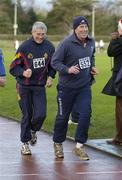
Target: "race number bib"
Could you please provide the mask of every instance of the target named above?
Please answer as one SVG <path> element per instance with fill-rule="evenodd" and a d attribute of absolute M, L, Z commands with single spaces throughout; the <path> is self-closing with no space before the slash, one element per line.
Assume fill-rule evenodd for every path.
<path fill-rule="evenodd" d="M 44 57 L 42 58 L 37 58 L 33 59 L 33 65 L 34 69 L 41 68 L 41 67 L 45 67 L 45 58 Z"/>
<path fill-rule="evenodd" d="M 87 57 L 79 59 L 79 65 L 81 69 L 85 69 L 90 67 L 91 66 L 90 59 L 89 57 Z"/>

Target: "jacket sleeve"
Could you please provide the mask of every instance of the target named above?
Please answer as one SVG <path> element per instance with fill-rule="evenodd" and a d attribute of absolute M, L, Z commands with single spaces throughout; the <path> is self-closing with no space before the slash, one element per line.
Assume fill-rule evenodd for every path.
<path fill-rule="evenodd" d="M 56 69 L 55 71 L 51 65 L 51 60 L 53 53 L 54 55 L 55 49 L 53 46 L 51 50 L 51 55 L 48 67 L 48 76 L 53 77 L 51 78 L 55 78 L 56 73 Z"/>
<path fill-rule="evenodd" d="M 119 55 L 122 54 L 122 37 L 119 37 L 121 38 L 111 40 L 108 47 L 107 52 L 107 53 L 109 57 L 114 57 Z"/>
<path fill-rule="evenodd" d="M 10 71 L 9 69 L 10 74 L 16 77 L 23 77 L 24 68 L 23 67 L 23 60 L 21 56 L 21 53 L 16 53 L 15 57 L 11 64 L 10 65 Z"/>
<path fill-rule="evenodd" d="M 68 68 L 63 62 L 65 58 L 65 56 L 67 49 L 65 44 L 63 43 L 61 43 L 56 50 L 52 57 L 51 62 L 52 67 L 57 71 L 64 74 L 66 73 L 67 75 L 68 71 Z"/>
<path fill-rule="evenodd" d="M 1 48 L 0 50 L 0 76 L 6 76 L 6 73 L 4 64 L 4 60 Z"/>

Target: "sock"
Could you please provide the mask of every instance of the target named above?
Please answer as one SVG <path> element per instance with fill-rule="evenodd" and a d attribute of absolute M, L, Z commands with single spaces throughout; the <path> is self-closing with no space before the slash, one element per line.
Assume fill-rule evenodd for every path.
<path fill-rule="evenodd" d="M 32 131 L 31 129 L 31 133 L 34 134 L 37 132 L 33 130 Z"/>
<path fill-rule="evenodd" d="M 76 146 L 76 148 L 80 148 L 84 146 L 83 145 L 82 143 L 77 143 Z"/>

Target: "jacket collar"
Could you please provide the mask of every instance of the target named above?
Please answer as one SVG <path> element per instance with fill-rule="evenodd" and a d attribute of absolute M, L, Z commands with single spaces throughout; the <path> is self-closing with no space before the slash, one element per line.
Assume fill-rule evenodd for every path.
<path fill-rule="evenodd" d="M 70 37 L 71 41 L 77 43 L 82 43 L 82 41 L 80 41 L 77 37 L 75 33 L 73 33 Z M 88 38 L 87 36 L 86 41 L 89 40 L 91 40 L 93 38 L 88 35 Z"/>

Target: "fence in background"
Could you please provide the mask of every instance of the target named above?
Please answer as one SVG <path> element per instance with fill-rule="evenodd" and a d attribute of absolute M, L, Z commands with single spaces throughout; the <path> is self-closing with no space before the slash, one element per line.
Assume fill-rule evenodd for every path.
<path fill-rule="evenodd" d="M 21 34 L 17 35 L 16 38 L 15 38 L 13 34 L 0 34 L 0 40 L 13 40 L 18 39 L 19 41 L 23 41 L 27 39 L 32 35 L 30 34 L 23 34 L 25 35 Z M 52 41 L 59 41 L 63 39 L 66 35 L 62 34 L 64 35 L 48 35 L 48 39 L 50 39 Z M 101 38 L 104 42 L 108 42 L 110 40 L 110 36 L 109 35 L 107 36 L 100 35 L 95 37 L 96 41 L 99 41 Z"/>

